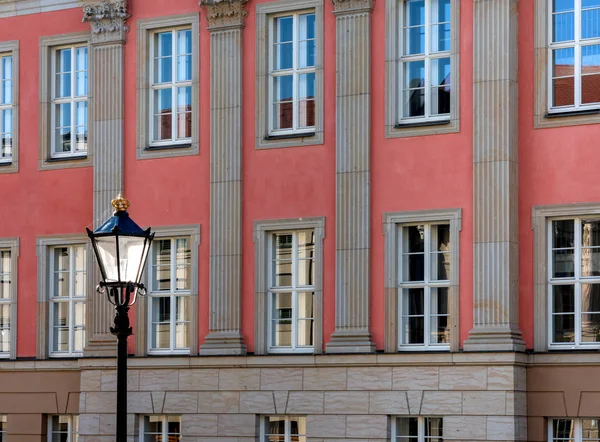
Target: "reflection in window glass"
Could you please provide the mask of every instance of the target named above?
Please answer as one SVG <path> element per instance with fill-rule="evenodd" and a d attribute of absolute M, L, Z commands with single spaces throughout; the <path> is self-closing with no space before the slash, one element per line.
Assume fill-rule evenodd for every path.
<path fill-rule="evenodd" d="M 11 288 L 12 281 L 11 256 L 11 250 L 0 250 L 0 357 L 7 357 L 10 355 L 11 347 L 11 305 L 12 301 Z"/>
<path fill-rule="evenodd" d="M 392 419 L 392 442 L 439 442 L 443 441 L 443 419 L 439 417 L 397 417 Z"/>
<path fill-rule="evenodd" d="M 142 420 L 141 442 L 178 442 L 181 438 L 181 416 L 165 415 L 152 415 L 150 416 L 144 416 Z"/>
<path fill-rule="evenodd" d="M 48 438 L 49 442 L 78 442 L 78 415 L 55 415 L 49 417 L 48 423 L 49 425 Z"/>
<path fill-rule="evenodd" d="M 306 417 L 290 416 L 267 416 L 262 419 L 261 426 L 261 442 L 306 442 Z"/>
<path fill-rule="evenodd" d="M 12 54 L 0 54 L 0 163 L 12 161 L 13 133 L 13 59 Z"/>

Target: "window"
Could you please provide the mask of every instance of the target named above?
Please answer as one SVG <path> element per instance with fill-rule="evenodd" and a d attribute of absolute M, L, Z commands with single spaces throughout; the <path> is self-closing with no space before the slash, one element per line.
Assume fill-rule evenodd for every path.
<path fill-rule="evenodd" d="M 440 417 L 397 417 L 392 419 L 392 442 L 403 442 L 407 441 L 416 442 L 439 442 L 443 441 L 443 419 Z"/>
<path fill-rule="evenodd" d="M 86 249 L 84 245 L 72 245 L 68 246 L 56 246 L 51 249 L 50 270 L 50 349 L 52 356 L 78 356 L 82 354 L 85 338 L 85 316 L 87 289 L 87 266 Z"/>
<path fill-rule="evenodd" d="M 558 419 L 548 419 L 548 440 L 551 442 L 571 442 L 594 441 L 600 440 L 599 425 L 599 419 L 575 419 L 562 418 Z"/>
<path fill-rule="evenodd" d="M 261 442 L 306 442 L 306 417 L 288 416 L 269 416 L 263 418 L 261 424 Z"/>
<path fill-rule="evenodd" d="M 140 435 L 142 436 L 140 442 L 178 442 L 181 438 L 181 416 L 163 415 L 152 415 L 150 416 L 145 416 L 140 420 L 141 424 Z"/>
<path fill-rule="evenodd" d="M 150 75 L 151 88 L 150 95 L 150 101 L 152 110 L 151 125 L 151 146 L 190 143 L 192 135 L 192 32 L 190 27 L 157 32 L 152 35 L 150 49 L 152 56 Z"/>
<path fill-rule="evenodd" d="M 257 5 L 257 31 L 258 37 L 257 62 L 257 148 L 322 144 L 322 1 L 314 0 L 280 0 L 274 2 Z"/>
<path fill-rule="evenodd" d="M 156 158 L 197 154 L 199 136 L 198 89 L 199 75 L 199 20 L 198 13 L 145 19 L 137 21 L 138 37 L 138 71 L 137 110 L 138 118 L 137 159 Z"/>
<path fill-rule="evenodd" d="M 7 416 L 5 415 L 0 415 L 0 442 L 6 442 L 7 440 Z"/>
<path fill-rule="evenodd" d="M 180 238 L 165 238 L 155 239 L 152 245 L 152 273 L 149 307 L 150 328 L 149 343 L 149 349 L 151 353 L 172 352 L 190 353 L 189 333 L 191 306 L 191 283 L 192 275 L 191 240 L 188 236 Z"/>
<path fill-rule="evenodd" d="M 53 130 L 51 158 L 87 155 L 88 137 L 88 49 L 86 44 L 57 48 L 53 50 L 52 67 L 53 76 L 52 87 L 52 95 L 51 126 Z"/>
<path fill-rule="evenodd" d="M 48 418 L 48 442 L 78 442 L 78 416 L 74 415 L 55 415 Z"/>
<path fill-rule="evenodd" d="M 314 348 L 314 301 L 315 279 L 315 232 L 311 230 L 275 233 L 271 234 L 270 287 L 269 299 L 270 303 L 270 352 L 282 351 L 307 351 L 312 352 Z"/>
<path fill-rule="evenodd" d="M 386 136 L 391 137 L 419 135 L 458 131 L 458 43 L 459 3 L 448 0 L 387 0 L 388 27 L 387 32 L 387 64 L 388 112 L 386 126 Z"/>
<path fill-rule="evenodd" d="M 0 163 L 10 163 L 12 159 L 13 133 L 13 85 L 13 58 L 12 53 L 0 54 Z"/>
<path fill-rule="evenodd" d="M 549 221 L 549 240 L 548 292 L 550 322 L 549 320 L 550 346 L 558 348 L 565 347 L 570 348 L 577 347 L 584 348 L 591 347 L 600 348 L 600 217 L 578 217 L 569 219 L 556 219 Z"/>
<path fill-rule="evenodd" d="M 385 248 L 386 325 L 385 348 L 386 352 L 422 350 L 447 350 L 458 351 L 458 271 L 459 255 L 458 251 L 461 216 L 461 209 L 414 211 L 384 214 Z"/>
<path fill-rule="evenodd" d="M 11 353 L 11 344 L 13 333 L 11 322 L 11 317 L 15 315 L 12 313 L 13 293 L 11 285 L 13 279 L 12 274 L 12 258 L 10 249 L 0 249 L 0 357 L 10 357 Z"/>
<path fill-rule="evenodd" d="M 450 223 L 446 224 L 422 224 L 402 226 L 399 234 L 401 259 L 398 291 L 400 310 L 400 332 L 399 341 L 401 347 L 434 348 L 448 349 L 449 340 L 448 305 L 450 278 Z"/>
<path fill-rule="evenodd" d="M 548 57 L 550 61 L 549 112 L 577 111 L 600 107 L 600 1 L 594 0 L 553 0 L 551 4 L 551 20 L 549 40 Z"/>

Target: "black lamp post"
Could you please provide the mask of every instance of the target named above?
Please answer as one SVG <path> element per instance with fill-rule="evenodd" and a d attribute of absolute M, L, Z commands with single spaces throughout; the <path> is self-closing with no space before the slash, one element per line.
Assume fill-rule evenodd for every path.
<path fill-rule="evenodd" d="M 117 396 L 116 419 L 116 442 L 126 442 L 127 402 L 127 338 L 132 334 L 128 314 L 129 309 L 135 302 L 138 294 L 143 295 L 146 290 L 141 280 L 150 246 L 154 236 L 150 229 L 144 230 L 131 220 L 127 211 L 130 202 L 119 195 L 111 203 L 115 210 L 112 216 L 93 232 L 86 228 L 88 235 L 90 239 L 100 268 L 102 279 L 96 290 L 101 294 L 106 293 L 109 302 L 115 306 L 116 313 L 113 326 L 110 330 L 113 335 L 117 336 L 118 343 L 117 360 Z"/>

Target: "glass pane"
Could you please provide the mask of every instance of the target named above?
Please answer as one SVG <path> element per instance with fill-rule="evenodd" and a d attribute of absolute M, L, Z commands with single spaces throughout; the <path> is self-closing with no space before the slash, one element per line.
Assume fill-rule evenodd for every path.
<path fill-rule="evenodd" d="M 425 38 L 425 2 L 422 0 L 410 0 L 406 2 L 404 14 L 405 14 L 404 22 L 405 30 L 405 54 L 417 54 L 424 53 L 425 46 L 424 42 Z"/>
<path fill-rule="evenodd" d="M 410 90 L 405 90 L 403 93 L 403 117 L 419 117 L 425 115 L 425 89 L 414 89 Z"/>
<path fill-rule="evenodd" d="M 76 81 L 76 96 L 87 96 L 88 94 L 88 52 L 88 47 L 81 47 L 76 49 L 76 62 L 77 66 Z"/>
<path fill-rule="evenodd" d="M 0 337 L 6 335 L 8 335 L 2 331 L 4 330 L 9 330 L 10 328 L 10 311 L 11 307 L 10 304 L 2 303 L 4 304 L 0 304 Z"/>
<path fill-rule="evenodd" d="M 297 286 L 310 286 L 314 285 L 314 273 L 315 271 L 314 260 L 310 259 L 303 259 L 298 261 L 298 277 Z"/>
<path fill-rule="evenodd" d="M 52 296 L 57 297 L 68 297 L 70 289 L 70 274 L 67 270 L 67 272 L 54 272 L 54 284 Z"/>
<path fill-rule="evenodd" d="M 435 59 L 431 60 L 431 85 L 432 83 L 431 110 L 431 114 L 450 114 L 451 76 L 451 70 L 450 58 L 443 58 L 441 59 Z"/>
<path fill-rule="evenodd" d="M 420 344 L 424 343 L 424 292 L 423 288 L 417 288 L 413 289 L 402 289 L 403 295 L 402 306 L 403 340 L 405 344 Z"/>
<path fill-rule="evenodd" d="M 600 75 L 584 75 L 581 79 L 582 83 L 581 100 L 582 104 L 600 103 L 600 89 L 598 86 L 600 83 Z"/>
<path fill-rule="evenodd" d="M 192 89 L 190 85 L 186 87 L 181 87 L 177 88 L 177 106 L 178 104 L 177 112 L 191 112 L 192 98 Z"/>
<path fill-rule="evenodd" d="M 575 424 L 574 420 L 568 419 L 554 419 L 553 422 L 553 435 L 555 439 L 569 439 L 575 437 Z"/>
<path fill-rule="evenodd" d="M 403 417 L 401 418 L 396 418 L 396 435 L 399 437 L 418 437 L 418 418 L 408 417 Z"/>
<path fill-rule="evenodd" d="M 75 279 L 74 296 L 79 297 L 85 297 L 87 292 L 87 281 L 86 272 L 76 272 L 75 275 Z"/>
<path fill-rule="evenodd" d="M 425 51 L 425 26 L 418 26 L 414 27 L 405 28 L 405 55 L 410 55 L 423 54 Z"/>
<path fill-rule="evenodd" d="M 178 31 L 178 40 L 177 49 L 178 55 L 177 60 L 178 64 L 177 71 L 178 72 L 177 77 L 178 81 L 187 81 L 192 79 L 192 46 L 191 29 Z"/>
<path fill-rule="evenodd" d="M 172 90 L 170 89 L 162 89 L 155 92 L 155 103 L 154 132 L 154 140 L 168 140 L 172 139 Z"/>
<path fill-rule="evenodd" d="M 574 220 L 558 220 L 552 222 L 552 239 L 553 237 L 552 246 L 554 248 L 570 248 L 574 247 Z"/>
<path fill-rule="evenodd" d="M 431 43 L 431 53 L 439 52 L 450 51 L 451 39 L 451 23 L 444 23 L 442 24 L 436 24 L 431 27 L 432 38 Z"/>
<path fill-rule="evenodd" d="M 184 88 L 179 88 L 178 99 L 178 108 L 179 108 L 177 116 L 177 138 L 182 139 L 187 138 L 191 138 L 192 126 L 192 116 L 191 93 L 191 87 Z"/>
<path fill-rule="evenodd" d="M 299 320 L 297 326 L 298 327 L 297 334 L 297 347 L 312 347 L 314 344 L 314 320 L 310 319 L 306 319 L 304 320 Z"/>
<path fill-rule="evenodd" d="M 55 123 L 57 128 L 61 127 L 70 129 L 71 125 L 71 103 L 63 103 L 55 105 L 56 113 L 56 118 Z"/>
<path fill-rule="evenodd" d="M 185 322 L 190 321 L 190 296 L 176 296 L 176 322 Z"/>
<path fill-rule="evenodd" d="M 553 64 L 553 70 L 552 77 L 572 77 L 574 74 L 574 70 L 575 58 L 574 48 L 566 48 L 562 49 L 552 50 Z"/>
<path fill-rule="evenodd" d="M 151 316 L 153 322 L 169 322 L 171 318 L 171 298 L 168 296 L 152 296 L 152 311 Z"/>
<path fill-rule="evenodd" d="M 173 67 L 172 62 L 173 38 L 172 31 L 165 32 L 156 34 L 155 45 L 156 45 L 155 52 L 155 57 L 157 57 L 155 61 L 155 83 L 167 83 L 173 80 L 172 75 Z"/>
<path fill-rule="evenodd" d="M 274 278 L 273 282 L 274 286 L 279 286 L 288 287 L 292 286 L 292 240 L 293 236 L 290 234 L 279 234 L 275 236 L 274 253 L 275 257 L 273 274 Z"/>
<path fill-rule="evenodd" d="M 571 313 L 575 312 L 575 302 L 574 297 L 575 289 L 574 285 L 556 285 L 552 287 L 553 297 L 553 313 Z"/>
<path fill-rule="evenodd" d="M 163 420 L 161 416 L 144 416 L 144 432 L 146 436 L 145 442 L 158 442 L 158 438 L 154 435 L 162 435 L 163 424 Z"/>
<path fill-rule="evenodd" d="M 275 43 L 293 42 L 293 16 L 277 17 L 274 22 L 275 32 Z"/>
<path fill-rule="evenodd" d="M 167 431 L 169 435 L 173 434 L 174 435 L 179 435 L 181 432 L 181 417 L 179 416 L 167 416 Z"/>
<path fill-rule="evenodd" d="M 553 7 L 552 12 L 561 12 L 570 11 L 574 10 L 574 1 L 576 0 L 553 0 Z"/>
<path fill-rule="evenodd" d="M 573 77 L 567 77 L 563 78 L 556 79 L 552 81 L 553 87 L 553 106 L 557 107 L 564 106 L 574 106 L 574 87 L 575 82 Z"/>
<path fill-rule="evenodd" d="M 600 314 L 583 313 L 581 316 L 582 325 L 581 323 L 582 330 L 581 341 L 584 342 L 600 342 Z"/>
<path fill-rule="evenodd" d="M 75 302 L 74 304 L 74 308 L 73 308 L 75 316 L 74 321 L 74 325 L 77 326 L 84 326 L 85 324 L 85 310 L 86 306 L 85 302 Z"/>
<path fill-rule="evenodd" d="M 582 436 L 584 440 L 597 440 L 600 438 L 599 427 L 599 419 L 582 419 L 582 430 L 583 432 Z"/>
<path fill-rule="evenodd" d="M 183 323 L 177 323 L 175 329 L 175 348 L 180 349 L 187 349 L 190 347 L 189 340 L 189 322 Z"/>
<path fill-rule="evenodd" d="M 153 348 L 170 348 L 170 333 L 171 301 L 170 297 L 152 297 L 152 342 L 151 344 Z"/>
<path fill-rule="evenodd" d="M 600 36 L 600 9 L 595 8 L 593 9 L 587 9 L 582 10 L 581 17 L 581 35 L 583 39 L 596 38 Z M 586 8 L 585 7 L 582 3 L 582 7 Z"/>
<path fill-rule="evenodd" d="M 403 228 L 404 236 L 404 242 L 403 240 L 404 248 L 403 253 L 424 253 L 424 236 L 425 226 L 421 225 L 417 226 L 409 226 Z"/>
<path fill-rule="evenodd" d="M 12 109 L 6 109 L 1 111 L 0 118 L 0 133 L 11 133 L 12 131 Z"/>
<path fill-rule="evenodd" d="M 300 100 L 298 106 L 299 106 L 298 115 L 298 128 L 309 128 L 315 126 L 316 112 L 316 103 L 314 99 L 310 99 L 306 100 Z"/>
<path fill-rule="evenodd" d="M 313 318 L 313 300 L 314 294 L 311 292 L 302 292 L 298 294 L 298 318 L 300 319 L 309 318 Z"/>
<path fill-rule="evenodd" d="M 281 320 L 279 321 L 272 321 L 272 345 L 279 347 L 292 347 L 292 320 Z"/>
<path fill-rule="evenodd" d="M 309 74 L 302 74 L 298 76 L 299 85 L 298 96 L 300 100 L 310 99 L 314 99 L 315 95 L 315 76 L 314 72 Z"/>
<path fill-rule="evenodd" d="M 438 288 L 431 288 L 430 303 L 431 329 L 431 343 L 449 343 L 448 311 L 448 287 L 440 287 Z"/>
<path fill-rule="evenodd" d="M 282 319 L 292 319 L 292 293 L 273 293 L 272 296 L 272 318 L 277 320 Z"/>
<path fill-rule="evenodd" d="M 293 16 L 287 16 L 285 17 L 280 17 L 275 19 L 274 24 L 275 36 L 274 43 L 274 60 L 273 67 L 275 70 L 290 69 L 293 67 Z"/>
<path fill-rule="evenodd" d="M 268 435 L 285 435 L 285 418 L 277 416 L 271 416 L 267 418 L 267 425 L 265 430 Z"/>
<path fill-rule="evenodd" d="M 79 352 L 83 351 L 84 344 L 85 340 L 85 329 L 82 327 L 78 327 L 74 329 L 74 336 L 73 351 L 75 352 Z"/>
<path fill-rule="evenodd" d="M 554 14 L 552 18 L 553 22 L 553 28 L 552 32 L 553 38 L 553 42 L 571 41 L 574 40 L 574 12 L 567 12 L 565 13 L 560 13 Z"/>
<path fill-rule="evenodd" d="M 69 271 L 70 267 L 69 249 L 65 247 L 58 247 L 54 249 L 54 271 Z"/>
<path fill-rule="evenodd" d="M 177 54 L 180 55 L 185 55 L 192 54 L 192 33 L 191 29 L 184 29 L 178 31 L 178 35 Z"/>
<path fill-rule="evenodd" d="M 12 79 L 12 56 L 5 56 L 0 59 L 1 61 L 1 67 L 0 65 L 1 75 L 0 80 L 7 80 Z"/>
<path fill-rule="evenodd" d="M 273 123 L 275 129 L 286 129 L 293 128 L 293 77 L 291 76 L 274 77 L 274 98 L 275 98 Z"/>
<path fill-rule="evenodd" d="M 433 438 L 441 441 L 441 439 L 443 436 L 443 418 L 424 418 L 425 428 L 425 437 L 431 439 Z"/>
<path fill-rule="evenodd" d="M 422 59 L 421 61 L 408 62 L 404 63 L 404 83 L 405 89 L 421 88 L 425 86 L 425 63 Z"/>
<path fill-rule="evenodd" d="M 302 68 L 316 65 L 315 64 L 316 59 L 315 48 L 315 14 L 301 14 L 299 17 L 299 42 L 298 46 L 299 54 L 298 66 Z"/>
<path fill-rule="evenodd" d="M 191 251 L 188 244 L 189 242 L 187 238 L 177 238 L 176 241 L 176 262 L 178 266 L 187 265 L 191 265 Z"/>
<path fill-rule="evenodd" d="M 314 258 L 314 252 L 315 248 L 314 244 L 315 238 L 314 231 L 301 231 L 297 233 L 298 241 L 298 256 L 300 259 L 305 258 Z"/>
<path fill-rule="evenodd" d="M 87 102 L 83 101 L 85 102 L 77 102 L 76 105 L 76 124 L 78 128 L 81 127 L 87 128 L 88 116 L 88 109 Z"/>
<path fill-rule="evenodd" d="M 293 436 L 306 435 L 306 418 L 302 417 L 292 416 L 290 419 L 290 434 Z M 296 437 L 292 437 L 292 441 L 297 441 Z"/>

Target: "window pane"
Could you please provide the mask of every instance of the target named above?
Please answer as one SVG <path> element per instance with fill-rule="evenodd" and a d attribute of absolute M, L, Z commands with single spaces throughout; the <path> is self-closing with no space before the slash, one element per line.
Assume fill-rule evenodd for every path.
<path fill-rule="evenodd" d="M 154 75 L 155 83 L 167 83 L 172 81 L 173 66 L 172 64 L 173 38 L 172 31 L 165 32 L 156 34 L 155 43 L 156 46 L 155 51 L 155 71 Z"/>
<path fill-rule="evenodd" d="M 438 114 L 450 114 L 451 76 L 451 69 L 450 58 L 443 58 L 441 59 L 435 59 L 431 60 L 431 83 L 432 87 L 431 104 L 431 112 L 433 115 Z"/>
<path fill-rule="evenodd" d="M 316 65 L 315 64 L 315 14 L 301 14 L 299 17 L 299 40 L 298 47 L 299 55 L 298 66 L 302 68 Z"/>
<path fill-rule="evenodd" d="M 553 42 L 571 41 L 574 40 L 574 12 L 565 12 L 563 13 L 558 13 L 554 14 L 552 18 L 553 22 Z"/>
<path fill-rule="evenodd" d="M 302 435 L 306 435 L 306 418 L 302 417 L 292 416 L 290 419 L 290 436 Z M 291 439 L 296 441 L 296 438 Z"/>
<path fill-rule="evenodd" d="M 309 74 L 302 74 L 298 76 L 299 86 L 298 96 L 299 98 L 299 116 L 298 127 L 315 127 L 315 76 L 314 72 Z"/>
<path fill-rule="evenodd" d="M 5 56 L 1 58 L 2 65 L 0 66 L 2 74 L 0 78 L 0 80 L 7 80 L 12 79 L 12 56 Z"/>
<path fill-rule="evenodd" d="M 575 287 L 571 285 L 552 286 L 553 302 L 553 342 L 574 342 L 574 336 L 575 330 L 574 325 L 575 313 Z"/>
<path fill-rule="evenodd" d="M 77 66 L 76 81 L 76 96 L 88 96 L 88 47 L 81 47 L 76 49 L 76 62 Z"/>
<path fill-rule="evenodd" d="M 267 418 L 266 433 L 269 435 L 285 435 L 285 418 L 277 416 L 271 416 Z"/>
<path fill-rule="evenodd" d="M 582 436 L 584 440 L 597 440 L 600 438 L 599 427 L 599 419 L 582 419 L 582 432 L 583 432 Z"/>
<path fill-rule="evenodd" d="M 56 129 L 55 152 L 59 153 L 62 152 L 71 152 L 71 103 L 63 103 L 55 105 L 55 119 Z"/>
<path fill-rule="evenodd" d="M 285 17 L 280 17 L 275 19 L 274 23 L 275 39 L 273 68 L 276 70 L 289 69 L 293 67 L 293 16 L 287 16 Z"/>
<path fill-rule="evenodd" d="M 408 417 L 403 417 L 401 418 L 396 418 L 396 435 L 399 437 L 418 437 L 418 418 Z"/>
<path fill-rule="evenodd" d="M 451 15 L 450 0 L 437 0 L 439 1 L 431 3 L 433 7 L 431 13 L 432 14 L 431 41 L 432 46 L 431 51 L 434 52 L 449 51 L 450 47 L 451 27 L 450 23 Z"/>
<path fill-rule="evenodd" d="M 583 39 L 596 38 L 600 36 L 600 9 L 596 8 L 591 9 L 583 9 L 581 15 L 581 35 Z M 582 3 L 582 7 L 585 8 L 585 7 Z"/>
<path fill-rule="evenodd" d="M 10 351 L 10 329 L 11 325 L 10 312 L 11 307 L 10 304 L 0 304 L 0 352 L 6 352 Z"/>
<path fill-rule="evenodd" d="M 169 435 L 179 435 L 181 432 L 181 417 L 179 416 L 167 416 L 167 431 Z"/>
<path fill-rule="evenodd" d="M 274 114 L 274 125 L 276 129 L 288 129 L 293 127 L 293 76 L 289 75 L 289 76 L 274 77 L 274 97 L 275 101 Z"/>
<path fill-rule="evenodd" d="M 438 288 L 431 288 L 431 299 L 430 310 L 431 314 L 430 323 L 430 342 L 433 344 L 440 344 L 449 343 L 450 331 L 448 321 L 448 287 L 440 287 Z"/>
<path fill-rule="evenodd" d="M 575 421 L 570 419 L 555 419 L 553 422 L 553 435 L 555 439 L 571 439 L 575 437 Z"/>
<path fill-rule="evenodd" d="M 442 418 L 424 418 L 425 428 L 425 437 L 430 440 L 437 440 L 441 441 L 443 436 L 443 424 Z"/>
<path fill-rule="evenodd" d="M 425 52 L 425 2 L 422 0 L 410 0 L 406 2 L 405 13 L 405 55 L 421 54 Z"/>
<path fill-rule="evenodd" d="M 292 293 L 279 293 L 272 295 L 272 344 L 275 346 L 292 346 Z"/>
<path fill-rule="evenodd" d="M 152 297 L 152 345 L 153 348 L 170 348 L 170 334 L 171 326 L 170 328 L 171 310 L 171 297 Z"/>
<path fill-rule="evenodd" d="M 424 290 L 421 288 L 416 288 L 414 289 L 403 289 L 402 313 L 403 333 L 403 340 L 405 344 L 424 344 Z"/>
<path fill-rule="evenodd" d="M 188 81 L 192 79 L 192 42 L 191 29 L 186 30 L 181 30 L 177 32 L 178 38 L 177 49 L 178 55 L 177 60 L 178 64 L 177 71 L 177 81 Z"/>
<path fill-rule="evenodd" d="M 403 281 L 424 281 L 424 226 L 410 226 L 403 228 Z"/>
<path fill-rule="evenodd" d="M 574 247 L 574 220 L 558 220 L 552 222 L 552 236 L 553 240 L 552 247 L 555 248 L 570 248 Z"/>

